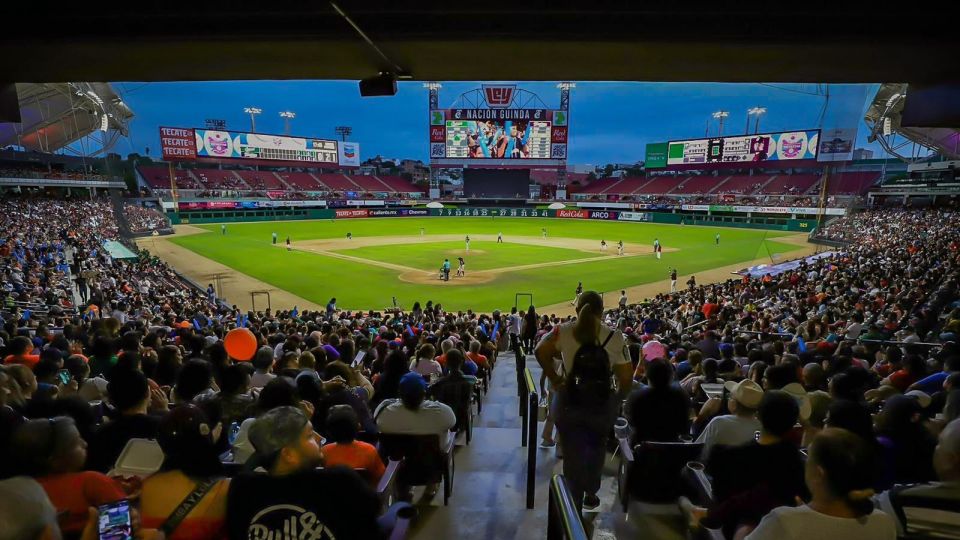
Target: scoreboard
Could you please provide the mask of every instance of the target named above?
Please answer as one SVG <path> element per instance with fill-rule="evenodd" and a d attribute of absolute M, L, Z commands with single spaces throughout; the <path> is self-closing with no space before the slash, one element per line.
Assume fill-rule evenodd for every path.
<path fill-rule="evenodd" d="M 430 155 L 432 159 L 515 159 L 566 160 L 567 142 L 567 111 L 540 109 L 447 109 L 430 111 Z"/>

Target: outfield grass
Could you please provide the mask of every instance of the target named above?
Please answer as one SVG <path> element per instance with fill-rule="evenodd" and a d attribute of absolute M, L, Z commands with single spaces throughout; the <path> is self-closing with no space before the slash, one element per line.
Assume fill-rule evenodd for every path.
<path fill-rule="evenodd" d="M 677 267 L 681 274 L 700 272 L 773 254 L 786 254 L 799 248 L 774 240 L 786 232 L 652 224 L 528 218 L 396 218 L 329 221 L 291 221 L 227 224 L 227 235 L 220 235 L 220 225 L 201 225 L 211 233 L 171 238 L 172 242 L 284 290 L 322 305 L 335 296 L 340 307 L 347 309 L 380 308 L 389 304 L 392 295 L 408 308 L 415 301 L 433 300 L 451 309 L 489 310 L 513 305 L 515 292 L 532 292 L 539 306 L 570 300 L 578 281 L 583 281 L 585 288 L 605 291 L 667 279 L 669 267 Z M 467 270 L 479 270 L 544 262 L 589 258 L 591 253 L 570 249 L 512 244 L 511 237 L 540 237 L 542 226 L 547 228 L 549 237 L 606 240 L 614 253 L 617 240 L 650 246 L 657 237 L 665 248 L 679 251 L 665 252 L 660 262 L 652 255 L 609 259 L 498 274 L 492 282 L 478 285 L 416 284 L 399 281 L 397 270 L 301 251 L 290 252 L 271 244 L 271 232 L 277 232 L 281 245 L 289 234 L 294 243 L 304 240 L 342 238 L 350 231 L 355 238 L 383 236 L 419 236 L 421 227 L 425 228 L 425 241 L 341 250 L 344 254 L 429 270 L 437 269 L 444 256 L 450 256 L 455 268 L 455 252 L 463 251 L 463 242 L 430 241 L 430 235 L 449 234 L 475 235 L 503 233 L 506 244 L 474 240 L 470 249 L 487 252 L 469 257 Z M 721 233 L 721 246 L 714 245 L 715 233 Z"/>

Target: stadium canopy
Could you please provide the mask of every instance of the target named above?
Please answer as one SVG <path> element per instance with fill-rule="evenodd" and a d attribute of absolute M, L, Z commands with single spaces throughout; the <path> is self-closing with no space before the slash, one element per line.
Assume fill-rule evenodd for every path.
<path fill-rule="evenodd" d="M 324 79 L 361 79 L 398 66 L 420 81 L 455 81 L 459 80 L 801 82 L 817 83 L 957 80 L 958 2 L 879 5 L 875 0 L 851 0 L 844 2 L 720 2 L 705 0 L 671 2 L 552 0 L 548 2 L 470 2 L 390 0 L 339 1 L 341 7 L 389 59 L 380 57 L 327 2 L 280 2 L 109 2 L 96 9 L 82 3 L 8 2 L 3 11 L 10 23 L 0 37 L 0 77 L 7 81 L 59 81 L 82 80 L 133 81 Z"/>
<path fill-rule="evenodd" d="M 18 123 L 0 123 L 0 148 L 11 147 L 46 153 L 60 152 L 80 156 L 94 156 L 103 155 L 111 149 L 120 137 L 127 135 L 129 122 L 134 114 L 108 83 L 20 83 L 16 85 L 22 122 Z"/>
<path fill-rule="evenodd" d="M 866 125 L 872 129 L 868 138 L 869 142 L 876 141 L 889 153 L 905 161 L 915 161 L 913 144 L 935 151 L 950 159 L 960 159 L 960 133 L 957 129 L 934 127 L 927 128 L 906 126 L 902 125 L 902 113 L 910 92 L 908 84 L 881 84 L 866 112 L 865 117 Z M 923 94 L 916 94 L 910 99 L 924 99 Z M 902 137 L 900 141 L 896 141 L 896 134 Z"/>

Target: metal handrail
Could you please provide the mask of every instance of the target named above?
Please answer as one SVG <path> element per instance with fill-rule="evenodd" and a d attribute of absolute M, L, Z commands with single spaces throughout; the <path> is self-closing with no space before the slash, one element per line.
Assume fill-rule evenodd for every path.
<path fill-rule="evenodd" d="M 539 400 L 532 374 L 529 368 L 524 368 L 525 390 L 527 397 L 527 409 L 523 426 L 525 442 L 528 442 L 527 451 L 526 504 L 527 509 L 533 509 L 535 504 L 535 479 L 537 459 L 537 448 L 535 443 L 538 424 L 538 410 Z"/>
<path fill-rule="evenodd" d="M 548 511 L 547 540 L 588 540 L 588 536 L 584 528 L 581 516 L 572 498 L 563 475 L 558 474 L 552 477 L 550 485 Z"/>

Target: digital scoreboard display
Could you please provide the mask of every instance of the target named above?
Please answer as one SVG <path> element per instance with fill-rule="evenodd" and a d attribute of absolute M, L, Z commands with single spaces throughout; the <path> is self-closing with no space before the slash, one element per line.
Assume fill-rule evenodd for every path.
<path fill-rule="evenodd" d="M 790 132 L 698 139 L 668 142 L 667 165 L 678 165 L 724 163 L 743 163 L 767 161 L 787 161 L 816 159 L 818 154 L 819 130 L 807 130 Z"/>
<path fill-rule="evenodd" d="M 431 158 L 478 159 L 566 159 L 567 137 L 567 112 L 542 109 L 451 109 L 431 111 L 430 141 L 431 145 Z"/>

